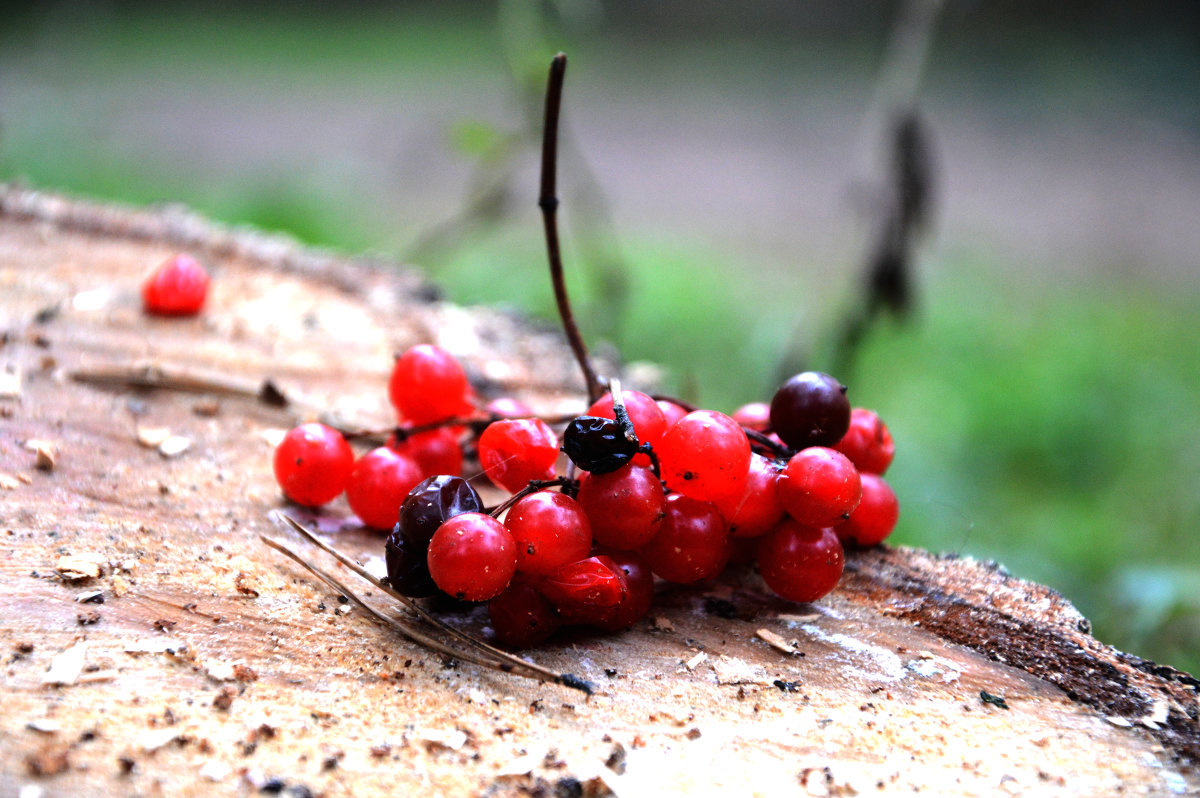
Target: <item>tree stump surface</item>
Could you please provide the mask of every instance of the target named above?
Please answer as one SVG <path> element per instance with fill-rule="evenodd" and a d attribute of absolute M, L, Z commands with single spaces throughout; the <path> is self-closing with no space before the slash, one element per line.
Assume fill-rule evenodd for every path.
<path fill-rule="evenodd" d="M 306 250 L 278 237 L 218 227 L 179 209 L 131 211 L 0 185 L 0 568 L 0 643 L 6 696 L 0 726 L 0 795 L 464 795 L 859 794 L 1172 794 L 1200 790 L 1200 683 L 1185 673 L 1122 653 L 1091 637 L 1087 621 L 1057 592 L 1009 576 L 998 566 L 897 547 L 851 553 L 840 588 L 817 604 L 797 605 L 771 598 L 750 573 L 701 589 L 664 589 L 648 619 L 618 636 L 565 635 L 527 654 L 533 661 L 592 681 L 594 696 L 446 660 L 384 627 L 258 540 L 260 533 L 290 542 L 387 612 L 404 613 L 396 604 L 270 521 L 269 511 L 285 507 L 271 475 L 272 442 L 298 419 L 322 410 L 383 427 L 391 421 L 385 386 L 393 352 L 426 340 L 459 354 L 481 391 L 520 395 L 540 410 L 583 409 L 581 382 L 560 334 L 498 312 L 443 304 L 421 278 L 398 268 Z M 209 305 L 197 319 L 156 319 L 141 313 L 139 283 L 162 259 L 185 249 L 205 262 L 214 278 Z M 382 538 L 348 524 L 344 499 L 321 514 L 305 514 L 330 543 L 377 568 Z M 96 379 L 117 369 L 126 376 L 202 378 L 155 390 Z M 481 633 L 486 613 L 447 614 L 454 624 Z M 292 402 L 283 408 L 267 400 L 276 389 Z"/>

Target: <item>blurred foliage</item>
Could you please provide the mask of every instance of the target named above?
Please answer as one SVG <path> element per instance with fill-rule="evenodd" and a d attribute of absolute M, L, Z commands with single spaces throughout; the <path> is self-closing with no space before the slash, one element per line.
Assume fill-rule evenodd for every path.
<path fill-rule="evenodd" d="M 1200 350 L 1195 345 L 1196 289 L 1156 289 L 1044 271 L 1042 279 L 1013 281 L 1001 259 L 982 249 L 940 253 L 922 263 L 916 286 L 918 312 L 910 325 L 883 324 L 866 334 L 852 374 L 840 374 L 856 403 L 878 409 L 898 441 L 898 458 L 889 476 L 903 502 L 896 542 L 1000 560 L 1018 575 L 1056 586 L 1093 619 L 1098 637 L 1136 653 L 1200 672 L 1200 429 L 1180 421 L 1193 416 L 1200 376 Z M 436 276 L 458 302 L 504 303 L 553 319 L 540 225 L 532 215 L 507 217 L 505 183 L 515 150 L 533 145 L 550 40 L 531 4 L 501 2 L 498 21 L 482 24 L 461 5 L 405 8 L 402 27 L 391 12 L 369 5 L 333 17 L 238 10 L 236 16 L 180 11 L 170 26 L 151 8 L 116 16 L 65 3 L 56 13 L 78 17 L 47 86 L 76 70 L 165 81 L 199 69 L 216 82 L 252 68 L 290 92 L 298 77 L 388 83 L 401 70 L 445 87 L 476 70 L 504 64 L 513 77 L 518 123 L 466 117 L 446 130 L 447 142 L 479 171 L 476 188 L 497 191 L 484 224 L 452 224 L 453 238 L 441 241 Z M 774 369 L 797 328 L 819 344 L 832 319 L 810 296 L 778 290 L 777 272 L 730 271 L 737 254 L 641 231 L 620 231 L 620 253 L 605 215 L 601 190 L 565 205 L 564 242 L 569 284 L 588 338 L 609 337 L 627 359 L 668 364 L 670 389 L 722 410 L 771 394 Z M 166 164 L 147 163 L 121 141 L 96 140 L 86 121 L 49 100 L 0 97 L 0 179 L 25 178 L 38 185 L 140 203 L 179 199 L 217 218 L 287 231 L 308 242 L 354 250 L 396 247 L 395 220 L 351 189 L 335 193 L 311 173 L 247 175 L 236 185 L 182 179 Z M 1062 69 L 1037 71 L 992 87 L 999 103 L 1020 109 L 1022 88 L 1039 82 L 1069 81 L 1084 39 L 1046 41 L 1030 30 L 1024 45 L 1058 53 Z M 1190 119 L 1195 112 L 1158 61 L 1148 61 L 1123 73 L 1132 84 L 1150 86 L 1146 98 Z M 41 17 L 17 18 L 0 37 L 7 57 L 41 57 L 35 43 Z M 673 43 L 678 56 L 663 68 L 686 76 L 708 53 L 703 32 Z M 946 51 L 986 82 L 990 64 L 1015 55 L 987 42 L 969 52 Z M 863 48 L 843 58 L 869 62 L 875 27 L 848 46 Z M 830 26 L 848 26 L 855 12 L 830 4 Z M 813 46 L 789 56 L 816 63 L 830 54 Z M 584 14 L 589 3 L 564 3 L 558 12 Z M 829 367 L 815 344 L 811 367 Z M 1170 57 L 1187 60 L 1186 50 L 1173 46 Z M 756 54 L 750 39 L 742 45 L 747 60 Z M 733 14 L 706 3 L 709 15 Z"/>

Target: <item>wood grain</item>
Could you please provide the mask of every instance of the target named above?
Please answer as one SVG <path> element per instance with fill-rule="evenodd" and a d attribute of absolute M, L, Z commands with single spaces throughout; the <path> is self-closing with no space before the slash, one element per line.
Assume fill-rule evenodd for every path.
<path fill-rule="evenodd" d="M 5 710 L 0 720 L 0 795 L 36 785 L 49 795 L 457 795 L 844 794 L 1166 794 L 1200 788 L 1197 682 L 1189 675 L 1118 652 L 1090 636 L 1086 622 L 1063 597 L 984 564 L 894 547 L 854 553 L 838 591 L 815 605 L 792 605 L 766 596 L 752 573 L 703 589 L 663 589 L 651 617 L 623 635 L 567 635 L 528 656 L 596 683 L 593 697 L 444 660 L 387 630 L 258 541 L 259 534 L 287 537 L 267 516 L 282 505 L 271 475 L 271 436 L 317 408 L 365 423 L 388 424 L 385 384 L 392 352 L 419 341 L 436 341 L 461 355 L 482 392 L 515 393 L 546 412 L 582 408 L 580 379 L 558 335 L 497 312 L 448 306 L 419 276 L 387 265 L 308 251 L 276 237 L 221 228 L 177 209 L 136 212 L 7 187 L 0 189 L 0 363 L 7 395 L 0 399 L 0 654 L 4 659 Z M 138 283 L 152 267 L 180 248 L 203 258 L 215 277 L 210 305 L 198 319 L 153 320 L 140 313 Z M 279 408 L 249 395 L 140 390 L 71 379 L 75 372 L 138 364 L 216 374 L 252 387 L 270 379 L 294 403 Z M 378 566 L 379 536 L 343 525 L 348 512 L 340 501 L 314 520 L 336 547 Z M 137 429 L 164 428 L 192 445 L 171 459 L 138 441 Z M 480 632 L 484 615 L 444 611 L 452 623 Z M 49 444 L 54 465 L 40 468 L 29 440 Z M 388 612 L 400 611 L 368 587 L 365 598 Z"/>

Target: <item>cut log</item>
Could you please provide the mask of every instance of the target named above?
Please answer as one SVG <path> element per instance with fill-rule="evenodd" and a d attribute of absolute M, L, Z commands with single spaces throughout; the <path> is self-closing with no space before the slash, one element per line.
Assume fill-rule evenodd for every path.
<path fill-rule="evenodd" d="M 392 352 L 422 340 L 439 343 L 462 357 L 481 391 L 517 395 L 545 412 L 583 409 L 581 380 L 559 334 L 493 311 L 446 305 L 420 277 L 396 267 L 305 250 L 277 237 L 225 229 L 178 210 L 132 211 L 0 187 L 0 535 L 4 541 L 0 620 L 6 699 L 0 725 L 0 794 L 16 795 L 28 784 L 57 795 L 451 795 L 850 794 L 931 791 L 936 794 L 1159 794 L 1200 790 L 1200 683 L 1187 674 L 1124 654 L 1091 637 L 1087 622 L 1062 596 L 984 563 L 889 546 L 851 554 L 840 588 L 820 603 L 797 605 L 770 598 L 751 572 L 699 589 L 662 589 L 651 617 L 621 635 L 567 635 L 527 654 L 532 661 L 591 681 L 593 696 L 437 656 L 380 624 L 260 541 L 259 534 L 284 539 L 349 583 L 356 577 L 271 522 L 269 512 L 284 507 L 271 473 L 272 441 L 298 419 L 326 412 L 370 426 L 390 423 L 385 387 Z M 141 313 L 138 286 L 147 271 L 180 249 L 202 258 L 214 275 L 210 304 L 198 319 L 154 319 Z M 334 546 L 378 568 L 380 536 L 342 524 L 349 512 L 340 500 L 325 513 L 305 515 Z M 454 625 L 483 634 L 486 614 L 441 608 Z M 380 592 L 357 581 L 367 602 L 398 617 L 406 613 Z"/>

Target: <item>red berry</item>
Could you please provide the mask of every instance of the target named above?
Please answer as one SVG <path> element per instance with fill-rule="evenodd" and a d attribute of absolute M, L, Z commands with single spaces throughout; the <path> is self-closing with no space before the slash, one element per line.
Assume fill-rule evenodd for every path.
<path fill-rule="evenodd" d="M 162 316 L 185 316 L 198 314 L 205 304 L 209 283 L 209 277 L 206 271 L 194 258 L 185 254 L 178 254 L 165 261 L 146 281 L 142 287 L 143 306 L 146 313 Z"/>
<path fill-rule="evenodd" d="M 668 488 L 696 499 L 710 501 L 737 493 L 742 489 L 750 462 L 751 448 L 742 428 L 729 417 L 716 411 L 699 410 L 690 413 L 667 429 L 656 451 L 660 461 L 662 476 Z"/>
<path fill-rule="evenodd" d="M 813 527 L 833 526 L 844 521 L 858 504 L 861 496 L 861 481 L 858 471 L 844 454 L 824 447 L 810 447 L 799 452 L 790 459 L 778 478 L 777 487 L 779 497 L 788 515 L 801 523 Z"/>
<path fill-rule="evenodd" d="M 470 389 L 464 370 L 453 355 L 433 345 L 421 344 L 412 347 L 396 358 L 389 381 L 389 398 L 401 417 L 415 426 L 473 412 L 470 402 Z"/>
<path fill-rule="evenodd" d="M 653 602 L 654 588 L 653 575 L 649 566 L 640 554 L 629 551 L 605 550 L 609 558 L 624 575 L 628 594 L 614 607 L 604 612 L 600 618 L 592 623 L 603 630 L 613 632 L 622 630 L 630 627 L 647 614 Z"/>
<path fill-rule="evenodd" d="M 729 539 L 726 524 L 715 505 L 676 494 L 668 497 L 663 521 L 657 534 L 641 551 L 653 572 L 664 579 L 676 583 L 687 584 L 715 577 L 722 571 L 730 555 Z"/>
<path fill-rule="evenodd" d="M 770 420 L 773 429 L 785 443 L 795 450 L 811 446 L 831 446 L 842 438 L 849 426 L 850 410 L 845 387 L 833 377 L 819 372 L 806 372 L 794 376 L 778 389 L 770 404 Z"/>
<path fill-rule="evenodd" d="M 508 530 L 497 520 L 485 514 L 471 512 L 457 515 L 446 521 L 433 535 L 428 550 L 428 564 L 431 577 L 440 590 L 460 600 L 484 601 L 499 595 L 509 584 L 516 570 L 516 546 Z"/>
<path fill-rule="evenodd" d="M 690 412 L 683 407 L 673 402 L 665 400 L 657 400 L 656 403 L 663 415 L 667 429 Z"/>
<path fill-rule="evenodd" d="M 500 397 L 489 402 L 485 408 L 486 412 L 501 418 L 515 418 L 530 417 L 535 415 L 533 409 L 523 402 L 515 398 L 509 397 Z"/>
<path fill-rule="evenodd" d="M 338 431 L 319 423 L 308 423 L 296 427 L 289 431 L 276 449 L 274 457 L 274 474 L 285 496 L 298 504 L 315 507 L 332 501 L 344 490 L 354 465 L 354 452 Z"/>
<path fill-rule="evenodd" d="M 492 482 L 502 488 L 514 493 L 527 486 L 530 481 L 553 478 L 558 452 L 558 438 L 548 425 L 539 419 L 506 419 L 491 423 L 485 428 L 478 442 L 478 454 L 481 467 Z"/>
<path fill-rule="evenodd" d="M 383 445 L 358 458 L 345 489 L 350 508 L 366 526 L 378 529 L 391 530 L 398 520 L 401 505 L 412 490 L 426 476 L 414 459 Z"/>
<path fill-rule="evenodd" d="M 762 539 L 758 551 L 758 566 L 764 581 L 776 594 L 791 601 L 804 602 L 815 601 L 833 590 L 840 578 L 844 565 L 844 551 L 833 529 L 807 527 L 791 519 L 785 519 L 778 527 Z"/>
<path fill-rule="evenodd" d="M 840 441 L 833 447 L 847 456 L 861 472 L 880 475 L 884 474 L 894 458 L 895 448 L 890 431 L 874 411 L 862 408 L 854 408 L 851 412 L 850 427 Z"/>
<path fill-rule="evenodd" d="M 863 547 L 871 546 L 879 543 L 889 536 L 897 523 L 899 512 L 898 502 L 894 492 L 881 476 L 864 472 L 861 476 L 862 486 L 862 498 L 857 508 L 850 513 L 850 518 L 833 528 L 839 538 L 846 545 L 852 544 Z"/>
<path fill-rule="evenodd" d="M 740 426 L 760 432 L 765 432 L 770 426 L 770 406 L 763 402 L 751 402 L 738 407 L 731 416 Z"/>
<path fill-rule="evenodd" d="M 542 491 L 521 498 L 509 509 L 504 522 L 516 544 L 518 571 L 531 574 L 547 574 L 564 565 L 587 558 L 593 544 L 591 525 L 581 506 L 573 499 L 561 493 Z"/>
<path fill-rule="evenodd" d="M 397 440 L 395 434 L 389 437 L 387 444 L 390 448 L 415 460 L 420 467 L 425 477 L 441 475 L 456 475 L 462 472 L 463 453 L 456 431 L 445 427 L 411 435 L 401 440 Z"/>
<path fill-rule="evenodd" d="M 581 475 L 577 501 L 590 518 L 593 539 L 601 545 L 630 550 L 640 548 L 655 535 L 664 516 L 666 498 L 660 480 L 647 469 L 632 464 L 607 474 L 592 474 L 585 472 Z"/>
<path fill-rule="evenodd" d="M 545 641 L 560 627 L 561 623 L 551 603 L 529 584 L 522 581 L 514 581 L 504 591 L 489 601 L 488 606 L 489 617 L 498 642 L 508 649 L 521 649 L 535 646 Z"/>
<path fill-rule="evenodd" d="M 784 516 L 784 508 L 777 491 L 777 479 L 781 470 L 775 462 L 758 454 L 753 454 L 741 495 L 719 499 L 714 502 L 728 523 L 730 536 L 741 538 L 750 538 L 765 534 L 775 527 Z"/>
<path fill-rule="evenodd" d="M 628 596 L 625 574 L 613 560 L 606 556 L 595 556 L 561 566 L 551 573 L 538 579 L 536 587 L 552 603 L 563 620 L 570 623 L 592 623 L 601 619 Z"/>
<path fill-rule="evenodd" d="M 630 390 L 622 390 L 622 398 L 639 442 L 656 448 L 667 427 L 666 419 L 659 405 L 653 398 L 642 392 Z M 615 419 L 614 402 L 611 394 L 607 393 L 588 408 L 586 415 L 610 419 Z M 639 454 L 632 459 L 636 465 L 649 466 L 651 462 L 646 454 Z"/>

